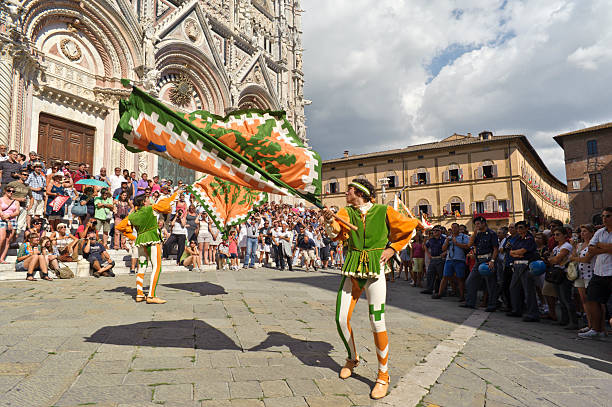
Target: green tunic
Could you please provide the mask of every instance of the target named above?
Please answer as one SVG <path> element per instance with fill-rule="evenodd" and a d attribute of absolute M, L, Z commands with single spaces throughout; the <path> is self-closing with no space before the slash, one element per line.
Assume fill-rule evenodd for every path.
<path fill-rule="evenodd" d="M 380 274 L 380 258 L 388 242 L 388 236 L 389 232 L 386 220 L 387 205 L 374 204 L 368 211 L 365 216 L 365 227 L 362 219 L 360 210 L 350 206 L 345 208 L 349 216 L 350 223 L 358 227 L 357 231 L 351 230 L 349 235 L 347 255 L 341 274 L 363 279 L 373 277 Z"/>
<path fill-rule="evenodd" d="M 128 215 L 128 219 L 130 223 L 137 231 L 137 236 L 135 242 L 135 246 L 150 245 L 162 242 L 157 223 L 157 218 L 153 210 L 152 206 L 144 206 Z"/>

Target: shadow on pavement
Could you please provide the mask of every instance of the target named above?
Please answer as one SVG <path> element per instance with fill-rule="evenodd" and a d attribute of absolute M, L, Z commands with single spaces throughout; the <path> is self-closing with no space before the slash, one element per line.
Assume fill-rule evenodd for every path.
<path fill-rule="evenodd" d="M 149 321 L 123 325 L 103 327 L 90 336 L 85 338 L 86 342 L 133 346 L 192 348 L 210 350 L 242 350 L 231 338 L 221 331 L 200 320 L 176 320 L 172 321 Z"/>
<path fill-rule="evenodd" d="M 612 374 L 612 363 L 607 362 L 586 357 L 574 357 L 570 355 L 556 353 L 555 356 L 568 360 L 577 362 L 582 363 L 587 365 L 591 368 L 608 374 Z"/>
<path fill-rule="evenodd" d="M 161 284 L 162 286 L 179 290 L 183 290 L 198 293 L 202 296 L 228 294 L 223 287 L 219 285 L 207 282 L 194 282 L 192 283 L 183 283 Z M 123 293 L 133 298 L 136 296 L 136 287 L 128 287 L 122 286 L 111 289 L 105 290 L 105 292 L 116 292 Z M 146 288 L 145 293 L 146 295 Z"/>
<path fill-rule="evenodd" d="M 342 367 L 334 360 L 329 355 L 333 348 L 331 344 L 321 341 L 305 341 L 294 338 L 284 333 L 278 332 L 269 332 L 268 337 L 265 341 L 247 350 L 258 351 L 275 347 L 287 346 L 293 356 L 300 360 L 305 365 L 315 367 L 322 367 L 327 368 L 339 374 Z M 374 382 L 355 373 L 352 377 L 372 387 Z"/>
<path fill-rule="evenodd" d="M 577 332 L 564 330 L 547 322 L 533 324 L 522 322 L 520 318 L 510 318 L 500 311 L 491 314 L 487 322 L 478 329 L 500 335 L 541 343 L 561 351 L 576 352 L 602 360 L 612 360 L 612 346 L 606 341 L 577 340 Z M 403 280 L 397 280 L 393 283 L 387 282 L 387 304 L 419 314 L 449 322 L 462 324 L 474 310 L 457 307 L 459 303 L 456 297 L 446 297 L 440 300 L 431 299 L 430 295 L 420 294 L 421 288 L 415 288 Z M 308 276 L 300 275 L 272 279 L 273 281 L 303 285 L 320 288 L 330 291 L 330 300 L 334 301 L 342 276 L 336 272 L 321 271 Z"/>
<path fill-rule="evenodd" d="M 222 286 L 215 284 L 207 282 L 195 282 L 193 283 L 182 283 L 162 284 L 162 286 L 175 289 L 189 291 L 196 293 L 198 293 L 202 296 L 211 295 L 215 295 L 228 294 Z"/>

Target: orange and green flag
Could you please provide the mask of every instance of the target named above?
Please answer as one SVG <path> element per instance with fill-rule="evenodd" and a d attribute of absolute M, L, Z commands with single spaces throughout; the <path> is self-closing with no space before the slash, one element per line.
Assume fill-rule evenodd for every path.
<path fill-rule="evenodd" d="M 211 218 L 221 232 L 226 234 L 232 226 L 238 225 L 246 221 L 255 209 L 267 202 L 268 198 L 267 193 L 263 192 L 254 191 L 248 188 L 240 186 L 210 175 L 206 175 L 186 188 L 201 205 Z"/>
<path fill-rule="evenodd" d="M 139 88 L 133 87 L 129 99 L 120 101 L 120 119 L 114 138 L 132 152 L 150 152 L 188 168 L 217 177 L 242 187 L 258 191 L 301 197 L 320 207 L 319 197 L 321 193 L 321 159 L 318 153 L 306 147 L 296 134 L 283 111 L 243 110 L 233 112 L 223 117 L 201 110 L 186 114 L 175 111 Z"/>

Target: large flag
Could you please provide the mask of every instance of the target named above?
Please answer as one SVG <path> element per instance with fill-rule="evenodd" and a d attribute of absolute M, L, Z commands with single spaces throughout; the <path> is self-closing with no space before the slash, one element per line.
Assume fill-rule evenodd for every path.
<path fill-rule="evenodd" d="M 188 168 L 215 176 L 238 185 L 258 191 L 298 196 L 320 206 L 319 198 L 321 191 L 321 160 L 319 154 L 304 146 L 282 111 L 247 110 L 232 112 L 224 118 L 202 110 L 186 114 L 174 111 L 142 90 L 134 87 L 128 100 L 120 101 L 120 119 L 114 138 L 132 152 L 150 152 Z"/>
<path fill-rule="evenodd" d="M 218 228 L 224 234 L 228 232 L 230 227 L 240 224 L 247 220 L 253 210 L 267 202 L 267 193 L 254 191 L 250 189 L 231 183 L 210 175 L 205 176 L 186 188 L 192 195 L 204 208 Z"/>

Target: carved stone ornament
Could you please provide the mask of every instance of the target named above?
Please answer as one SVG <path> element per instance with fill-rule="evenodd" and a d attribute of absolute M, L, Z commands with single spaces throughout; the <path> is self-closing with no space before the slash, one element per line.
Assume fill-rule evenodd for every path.
<path fill-rule="evenodd" d="M 67 38 L 60 40 L 60 46 L 61 50 L 65 57 L 72 61 L 77 61 L 81 59 L 82 53 L 80 48 L 78 44 L 74 40 Z"/>
<path fill-rule="evenodd" d="M 200 30 L 197 24 L 194 20 L 189 19 L 185 22 L 184 26 L 184 30 L 186 35 L 189 40 L 193 42 L 197 42 L 199 40 L 200 36 Z"/>
<path fill-rule="evenodd" d="M 183 74 L 180 74 L 174 82 L 174 86 L 170 89 L 169 96 L 172 103 L 178 106 L 182 107 L 187 105 L 191 101 L 193 93 L 194 88 L 193 84 L 189 78 Z"/>

